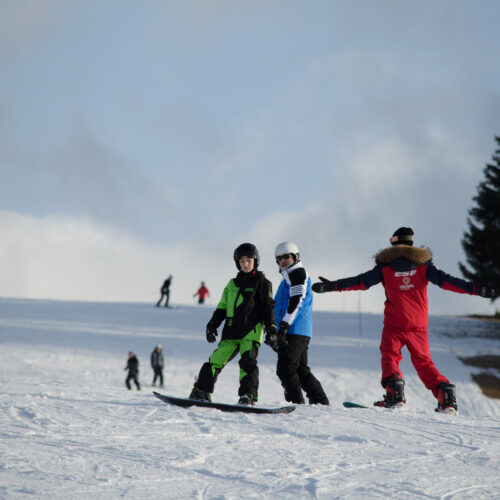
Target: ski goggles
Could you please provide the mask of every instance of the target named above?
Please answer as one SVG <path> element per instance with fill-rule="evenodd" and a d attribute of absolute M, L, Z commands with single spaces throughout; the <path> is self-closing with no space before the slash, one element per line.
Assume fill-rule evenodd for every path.
<path fill-rule="evenodd" d="M 284 254 L 276 257 L 276 262 L 278 263 L 282 260 L 287 260 L 292 258 L 292 254 L 288 253 L 289 254 Z"/>

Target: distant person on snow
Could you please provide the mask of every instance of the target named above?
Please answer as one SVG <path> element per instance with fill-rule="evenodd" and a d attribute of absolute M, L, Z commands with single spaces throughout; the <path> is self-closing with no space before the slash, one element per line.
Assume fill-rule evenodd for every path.
<path fill-rule="evenodd" d="M 210 297 L 210 293 L 204 282 L 202 280 L 200 287 L 194 295 L 193 293 L 193 297 L 196 297 L 198 294 L 199 299 L 198 300 L 198 304 L 204 304 L 206 297 Z"/>
<path fill-rule="evenodd" d="M 384 313 L 384 325 L 380 346 L 382 371 L 381 384 L 387 390 L 383 400 L 375 402 L 375 406 L 394 408 L 405 404 L 404 381 L 399 365 L 402 358 L 401 349 L 405 345 L 410 353 L 412 363 L 425 386 L 438 400 L 437 412 L 456 413 L 457 409 L 455 387 L 435 366 L 431 358 L 428 337 L 428 309 L 427 288 L 429 281 L 445 290 L 490 298 L 494 296 L 494 290 L 489 286 L 456 278 L 440 270 L 433 264 L 431 251 L 427 247 L 413 248 L 413 230 L 408 227 L 399 227 L 390 239 L 391 247 L 379 251 L 375 256 L 376 265 L 373 269 L 357 276 L 331 281 L 321 277 L 319 282 L 313 284 L 312 289 L 318 293 L 334 291 L 365 290 L 381 282 L 385 289 L 386 297 Z"/>
<path fill-rule="evenodd" d="M 125 371 L 128 370 L 128 374 L 125 382 L 128 390 L 131 390 L 131 386 L 130 381 L 133 380 L 137 388 L 137 390 L 141 390 L 140 384 L 138 380 L 139 368 L 139 362 L 137 358 L 133 352 L 129 352 L 128 355 L 127 365 L 124 369 Z"/>
<path fill-rule="evenodd" d="M 155 384 L 157 379 L 159 379 L 159 386 L 162 387 L 164 386 L 163 373 L 164 360 L 161 345 L 157 345 L 153 351 L 151 355 L 151 366 L 154 372 L 154 376 L 152 384 L 153 387 Z"/>
<path fill-rule="evenodd" d="M 329 401 L 320 383 L 312 373 L 308 365 L 308 348 L 312 334 L 312 318 L 313 296 L 311 285 L 311 280 L 300 260 L 299 248 L 292 242 L 282 242 L 275 248 L 275 258 L 283 278 L 275 297 L 276 304 L 275 309 L 276 320 L 280 322 L 276 340 L 273 335 L 266 336 L 265 343 L 269 344 L 278 354 L 277 367 L 277 374 L 284 389 L 284 394 L 287 401 L 299 404 L 304 404 L 303 389 L 307 396 L 310 404 L 318 404 L 329 405 Z"/>
<path fill-rule="evenodd" d="M 196 382 L 190 395 L 190 399 L 210 401 L 217 378 L 223 367 L 239 353 L 240 357 L 239 364 L 240 368 L 238 397 L 238 404 L 253 405 L 258 399 L 259 373 L 257 362 L 258 351 L 262 342 L 263 324 L 266 332 L 276 332 L 271 282 L 267 280 L 263 272 L 257 270 L 259 263 L 259 255 L 256 247 L 249 243 L 243 243 L 235 249 L 233 257 L 238 271 L 237 276 L 229 281 L 222 294 L 221 300 L 206 327 L 206 337 L 208 342 L 212 343 L 216 341 L 218 327 L 225 320 L 221 338 L 217 348 L 210 356 L 208 361 L 202 365 Z"/>
<path fill-rule="evenodd" d="M 165 296 L 166 298 L 165 307 L 167 308 L 169 307 L 170 287 L 173 276 L 169 275 L 167 279 L 164 282 L 160 290 L 161 294 L 161 296 L 159 300 L 156 305 L 156 307 L 160 307 L 162 301 Z"/>

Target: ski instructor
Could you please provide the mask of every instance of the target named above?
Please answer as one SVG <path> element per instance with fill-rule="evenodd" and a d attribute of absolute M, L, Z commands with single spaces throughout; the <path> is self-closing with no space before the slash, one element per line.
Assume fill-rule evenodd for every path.
<path fill-rule="evenodd" d="M 431 251 L 427 247 L 413 248 L 413 230 L 408 227 L 399 227 L 390 238 L 391 247 L 379 251 L 375 256 L 376 265 L 373 269 L 357 276 L 331 281 L 321 277 L 320 281 L 312 285 L 313 291 L 319 293 L 334 291 L 365 290 L 381 282 L 385 289 L 386 297 L 384 313 L 384 325 L 380 346 L 382 371 L 381 384 L 387 390 L 383 400 L 375 402 L 375 406 L 396 407 L 405 405 L 404 380 L 398 365 L 402 358 L 401 349 L 405 345 L 410 353 L 412 363 L 425 386 L 438 400 L 437 412 L 456 413 L 457 409 L 455 387 L 435 366 L 430 355 L 428 336 L 428 311 L 427 284 L 431 282 L 445 290 L 490 298 L 495 294 L 491 287 L 477 283 L 465 281 L 441 271 L 433 264 Z"/>

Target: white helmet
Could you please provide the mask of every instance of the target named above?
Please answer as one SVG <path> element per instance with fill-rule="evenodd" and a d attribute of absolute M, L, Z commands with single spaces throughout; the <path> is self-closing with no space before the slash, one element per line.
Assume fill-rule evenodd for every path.
<path fill-rule="evenodd" d="M 300 260 L 300 253 L 298 247 L 294 243 L 290 242 L 283 242 L 278 244 L 275 250 L 275 258 L 277 259 L 279 256 L 287 254 L 292 254 L 296 263 Z"/>

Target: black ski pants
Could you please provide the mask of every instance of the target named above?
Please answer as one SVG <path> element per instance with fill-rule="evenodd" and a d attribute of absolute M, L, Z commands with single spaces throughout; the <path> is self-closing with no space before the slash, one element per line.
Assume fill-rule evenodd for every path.
<path fill-rule="evenodd" d="M 161 366 L 153 366 L 154 376 L 152 384 L 154 386 L 156 382 L 157 379 L 159 379 L 160 387 L 163 387 L 164 383 L 163 378 L 163 367 Z"/>
<path fill-rule="evenodd" d="M 161 296 L 157 303 L 156 302 L 156 307 L 160 307 L 160 305 L 164 297 L 166 297 L 166 301 L 164 307 L 168 307 L 169 301 L 169 292 L 165 292 L 161 291 Z"/>
<path fill-rule="evenodd" d="M 310 404 L 321 404 L 328 405 L 329 401 L 320 383 L 312 373 L 308 365 L 308 346 L 311 338 L 301 335 L 287 334 L 286 338 L 288 343 L 286 347 L 281 347 L 278 353 L 277 369 L 276 373 L 279 378 L 284 389 L 285 399 L 290 402 L 298 404 L 304 404 L 304 399 L 302 389 L 306 392 Z"/>
<path fill-rule="evenodd" d="M 128 375 L 125 382 L 128 390 L 131 390 L 131 386 L 130 382 L 132 379 L 138 389 L 136 390 L 141 390 L 140 384 L 138 380 L 138 373 L 134 371 L 129 371 Z"/>

